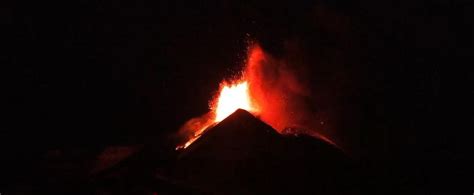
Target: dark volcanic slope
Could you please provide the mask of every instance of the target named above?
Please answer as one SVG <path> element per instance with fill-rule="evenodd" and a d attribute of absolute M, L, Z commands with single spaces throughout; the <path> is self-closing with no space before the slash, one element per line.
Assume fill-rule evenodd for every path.
<path fill-rule="evenodd" d="M 356 182 L 353 178 L 353 173 L 351 164 L 341 151 L 326 142 L 308 136 L 285 136 L 278 134 L 275 130 L 244 110 L 238 110 L 213 128 L 209 129 L 205 134 L 181 154 L 176 164 L 173 174 L 176 180 L 206 193 L 221 194 L 312 194 L 317 193 L 321 194 L 346 193 L 355 193 Z"/>

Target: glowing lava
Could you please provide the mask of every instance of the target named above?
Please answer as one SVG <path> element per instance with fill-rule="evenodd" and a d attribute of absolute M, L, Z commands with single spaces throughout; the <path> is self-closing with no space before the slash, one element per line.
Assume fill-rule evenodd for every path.
<path fill-rule="evenodd" d="M 231 84 L 224 82 L 221 84 L 221 88 L 219 93 L 213 104 L 211 104 L 211 112 L 209 119 L 204 116 L 202 118 L 204 122 L 195 124 L 191 123 L 189 128 L 193 129 L 195 131 L 186 143 L 177 147 L 176 149 L 181 149 L 186 148 L 199 138 L 205 131 L 207 128 L 221 121 L 230 115 L 238 109 L 243 109 L 253 113 L 256 113 L 258 110 L 252 100 L 249 90 L 249 85 L 248 81 L 244 81 L 234 82 Z"/>
<path fill-rule="evenodd" d="M 238 109 L 242 109 L 247 111 L 256 115 L 260 115 L 260 101 L 258 101 L 253 97 L 261 97 L 252 95 L 251 84 L 260 82 L 257 80 L 258 75 L 252 73 L 253 70 L 258 70 L 258 66 L 261 65 L 261 62 L 264 58 L 263 52 L 259 46 L 257 45 L 251 47 L 248 54 L 249 59 L 246 67 L 239 78 L 231 81 L 223 81 L 220 85 L 220 89 L 217 95 L 210 102 L 210 112 L 207 114 L 189 121 L 180 129 L 185 132 L 192 132 L 187 134 L 187 142 L 177 147 L 176 149 L 182 149 L 186 148 L 199 138 L 209 127 L 214 125 L 223 120 Z"/>
<path fill-rule="evenodd" d="M 231 85 L 224 85 L 221 91 L 217 100 L 217 104 L 214 109 L 213 109 L 215 113 L 215 117 L 214 122 L 219 122 L 221 121 L 234 112 L 238 109 L 242 109 L 246 110 L 250 112 L 254 112 L 256 110 L 252 104 L 252 103 L 248 88 L 248 81 L 244 81 L 239 83 Z"/>

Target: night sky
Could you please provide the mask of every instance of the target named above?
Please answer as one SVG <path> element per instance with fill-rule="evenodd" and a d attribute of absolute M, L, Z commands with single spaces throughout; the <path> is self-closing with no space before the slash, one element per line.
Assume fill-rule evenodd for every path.
<path fill-rule="evenodd" d="M 470 98 L 455 94 L 455 88 L 450 86 L 463 76 L 473 76 L 467 71 L 458 70 L 460 77 L 445 69 L 465 59 L 472 58 L 472 22 L 467 19 L 472 17 L 472 3 L 444 1 L 379 1 L 371 0 L 349 1 L 275 1 L 262 2 L 240 1 L 196 1 L 192 2 L 130 1 L 114 1 L 12 2 L 0 11 L 7 27 L 3 28 L 2 59 L 6 59 L 3 96 L 7 95 L 5 126 L 1 131 L 2 160 L 5 164 L 0 170 L 14 170 L 31 171 L 33 166 L 48 150 L 75 148 L 86 150 L 97 150 L 106 146 L 161 142 L 177 131 L 186 120 L 207 112 L 209 100 L 219 87 L 220 81 L 236 74 L 243 66 L 249 41 L 255 41 L 261 44 L 264 50 L 277 57 L 285 57 L 285 43 L 297 43 L 308 66 L 309 82 L 314 95 L 311 99 L 337 126 L 339 138 L 349 147 L 353 156 L 370 172 L 366 183 L 382 179 L 389 181 L 375 187 L 382 191 L 415 193 L 429 191 L 448 192 L 466 188 L 468 194 L 473 192 L 472 185 L 472 175 L 472 156 L 469 152 L 469 143 L 458 139 L 460 132 L 468 131 L 463 122 L 447 123 L 454 111 L 443 111 L 450 107 L 468 107 L 462 103 Z M 451 106 L 441 105 L 445 94 L 456 99 Z M 472 121 L 472 110 L 470 114 L 454 118 L 459 121 Z"/>

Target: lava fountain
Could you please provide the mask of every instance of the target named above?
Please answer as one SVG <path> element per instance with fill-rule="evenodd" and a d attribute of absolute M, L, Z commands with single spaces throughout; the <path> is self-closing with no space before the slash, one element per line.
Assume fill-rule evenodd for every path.
<path fill-rule="evenodd" d="M 258 113 L 257 107 L 251 97 L 249 89 L 249 85 L 248 81 L 244 80 L 240 80 L 229 83 L 227 82 L 222 82 L 220 91 L 217 97 L 211 105 L 211 112 L 201 118 L 202 123 L 191 123 L 185 126 L 192 131 L 195 131 L 185 144 L 179 146 L 175 149 L 182 149 L 187 147 L 200 137 L 201 134 L 209 127 L 221 121 L 234 112 L 238 109 L 243 109 L 255 114 Z"/>
<path fill-rule="evenodd" d="M 229 85 L 230 84 L 224 84 L 217 99 L 217 104 L 214 111 L 215 113 L 215 117 L 214 122 L 219 122 L 240 108 L 246 110 L 250 112 L 256 112 L 256 108 L 251 98 L 249 91 L 248 81 L 243 81 L 238 83 Z"/>

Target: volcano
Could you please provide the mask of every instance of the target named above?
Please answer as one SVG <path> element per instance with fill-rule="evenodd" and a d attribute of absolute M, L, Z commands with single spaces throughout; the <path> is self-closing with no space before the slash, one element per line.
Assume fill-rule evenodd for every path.
<path fill-rule="evenodd" d="M 203 194 L 324 194 L 344 193 L 355 194 L 356 181 L 353 162 L 342 151 L 333 145 L 321 139 L 304 135 L 283 135 L 245 110 L 239 109 L 219 123 L 205 131 L 199 139 L 179 154 L 170 176 L 174 180 L 185 186 L 188 186 Z"/>

